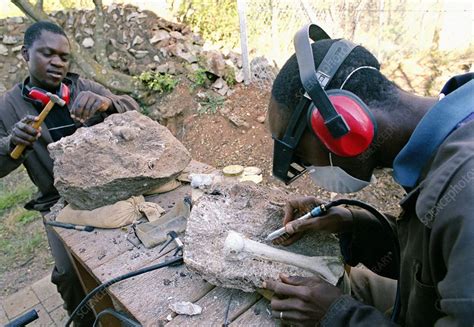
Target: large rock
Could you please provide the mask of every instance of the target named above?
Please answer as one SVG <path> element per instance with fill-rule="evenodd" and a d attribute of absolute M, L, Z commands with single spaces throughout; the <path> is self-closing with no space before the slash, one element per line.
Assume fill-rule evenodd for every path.
<path fill-rule="evenodd" d="M 224 243 L 229 231 L 236 231 L 252 240 L 271 245 L 271 243 L 264 240 L 267 235 L 281 226 L 282 219 L 284 215 L 283 206 L 288 198 L 288 194 L 274 188 L 270 189 L 247 182 L 236 184 L 219 184 L 213 187 L 195 203 L 189 217 L 186 231 L 184 253 L 184 260 L 188 267 L 197 272 L 205 279 L 214 285 L 240 289 L 246 291 L 251 291 L 261 287 L 262 281 L 268 278 L 278 278 L 279 273 L 285 273 L 289 275 L 312 276 L 311 272 L 297 267 L 248 256 L 236 261 L 226 259 L 224 249 Z M 343 264 L 341 260 L 338 240 L 331 234 L 311 233 L 306 235 L 296 243 L 288 247 L 276 247 L 285 250 L 309 256 L 328 256 L 331 263 L 327 266 L 336 272 L 337 277 L 343 275 Z"/>
<path fill-rule="evenodd" d="M 89 210 L 134 196 L 143 194 L 168 182 L 177 176 L 190 162 L 190 154 L 180 142 L 170 133 L 168 129 L 149 118 L 135 111 L 111 115 L 102 123 L 91 127 L 81 128 L 74 134 L 48 146 L 51 155 L 54 161 L 54 167 L 55 185 L 62 197 L 76 208 Z"/>
<path fill-rule="evenodd" d="M 203 51 L 201 54 L 201 65 L 208 71 L 219 77 L 223 77 L 225 75 L 226 69 L 226 64 L 222 54 L 220 52 L 213 50 L 209 51 Z"/>

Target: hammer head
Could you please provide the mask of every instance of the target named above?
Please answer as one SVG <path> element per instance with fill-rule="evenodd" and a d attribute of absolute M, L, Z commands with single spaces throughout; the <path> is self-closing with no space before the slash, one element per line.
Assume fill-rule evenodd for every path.
<path fill-rule="evenodd" d="M 50 98 L 50 102 L 51 101 L 58 105 L 62 107 L 63 106 L 67 103 L 62 99 L 56 95 L 49 92 L 46 93 L 46 95 Z"/>

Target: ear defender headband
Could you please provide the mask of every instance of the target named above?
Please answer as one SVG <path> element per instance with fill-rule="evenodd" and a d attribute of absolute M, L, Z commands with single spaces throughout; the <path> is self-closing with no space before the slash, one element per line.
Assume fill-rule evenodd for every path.
<path fill-rule="evenodd" d="M 22 89 L 22 94 L 25 99 L 29 101 L 38 106 L 43 107 L 51 100 L 47 95 L 47 91 L 44 90 L 38 87 L 28 87 L 24 82 Z M 68 105 L 70 101 L 70 88 L 66 84 L 62 83 L 61 84 L 57 94 L 60 98 L 66 102 L 66 105 Z"/>
<path fill-rule="evenodd" d="M 357 45 L 345 40 L 336 41 L 330 48 L 316 71 L 310 40 L 316 41 L 330 38 L 326 32 L 315 24 L 308 24 L 296 33 L 294 43 L 301 80 L 306 93 L 294 111 L 292 115 L 283 139 L 279 140 L 274 136 L 274 148 L 273 175 L 288 184 L 301 175 L 306 171 L 304 163 L 294 153 L 307 125 L 331 153 L 344 157 L 351 157 L 359 155 L 371 145 L 376 132 L 376 123 L 374 118 L 365 103 L 353 93 L 343 90 L 324 90 L 347 57 Z M 356 69 L 348 75 L 342 86 L 344 86 L 348 79 L 358 70 L 364 68 L 376 68 L 363 66 Z"/>

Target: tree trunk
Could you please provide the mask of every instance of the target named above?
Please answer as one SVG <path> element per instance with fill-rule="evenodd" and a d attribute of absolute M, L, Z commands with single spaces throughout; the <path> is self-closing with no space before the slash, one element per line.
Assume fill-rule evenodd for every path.
<path fill-rule="evenodd" d="M 90 78 L 112 90 L 124 93 L 131 93 L 138 95 L 140 91 L 137 84 L 131 76 L 118 72 L 105 65 L 102 65 L 93 59 L 91 55 L 82 49 L 73 36 L 68 34 L 68 38 L 71 46 L 71 52 L 74 60 L 81 68 L 84 72 L 87 78 Z M 33 6 L 28 0 L 10 0 L 15 5 L 31 19 L 35 21 L 45 20 L 54 22 L 52 18 L 47 15 L 42 8 Z M 105 58 L 105 43 L 102 29 L 102 40 L 95 40 L 98 47 L 104 46 L 102 58 Z M 101 0 L 94 0 L 94 3 L 101 3 Z M 99 17 L 97 17 L 97 24 L 99 24 Z M 101 19 L 103 25 L 103 15 Z"/>
<path fill-rule="evenodd" d="M 95 6 L 96 20 L 95 31 L 94 35 L 95 43 L 95 50 L 96 58 L 99 63 L 107 68 L 111 68 L 110 67 L 106 53 L 106 47 L 108 42 L 106 40 L 104 36 L 104 14 L 103 9 L 102 0 L 93 0 Z"/>

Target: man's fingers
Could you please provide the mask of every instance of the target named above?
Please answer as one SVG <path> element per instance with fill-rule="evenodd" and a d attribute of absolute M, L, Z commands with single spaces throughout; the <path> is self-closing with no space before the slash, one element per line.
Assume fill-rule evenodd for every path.
<path fill-rule="evenodd" d="M 280 295 L 287 296 L 300 297 L 301 295 L 301 287 L 286 284 L 279 281 L 269 280 L 267 280 L 264 284 L 264 288 L 268 289 L 274 292 L 276 294 L 274 295 L 282 296 Z"/>
<path fill-rule="evenodd" d="M 38 116 L 29 115 L 25 116 L 23 119 L 22 118 L 20 122 L 26 124 L 30 124 L 34 122 L 39 120 L 39 117 Z"/>
<path fill-rule="evenodd" d="M 297 276 L 288 276 L 284 274 L 280 274 L 280 279 L 286 284 L 292 285 L 295 286 L 299 286 L 308 285 L 310 279 L 305 277 Z M 314 277 L 313 280 L 318 277 Z"/>
<path fill-rule="evenodd" d="M 33 133 L 35 134 L 26 133 L 22 130 L 18 129 L 19 130 L 15 131 L 15 136 L 16 138 L 24 140 L 31 143 L 35 141 L 37 138 L 38 132 Z"/>
<path fill-rule="evenodd" d="M 33 136 L 31 137 L 36 137 L 39 132 L 39 129 L 36 129 L 31 126 L 31 125 L 23 123 L 20 122 L 17 126 L 14 133 L 22 132 L 26 134 Z"/>
<path fill-rule="evenodd" d="M 81 121 L 83 122 L 89 118 L 94 114 L 97 109 L 96 109 L 98 106 L 97 99 L 93 96 L 89 95 L 87 98 L 87 100 L 84 105 L 81 116 Z"/>
<path fill-rule="evenodd" d="M 317 218 L 312 218 L 305 220 L 296 220 L 289 223 L 285 226 L 285 228 L 288 234 L 292 235 L 296 233 L 300 233 L 311 229 L 315 230 L 319 229 L 320 225 L 319 221 L 319 217 L 315 217 Z"/>
<path fill-rule="evenodd" d="M 70 112 L 72 117 L 78 119 L 76 120 L 80 120 L 82 115 L 82 113 L 85 103 L 87 100 L 87 99 L 84 92 L 80 92 L 76 98 L 73 104 L 72 104 Z"/>
<path fill-rule="evenodd" d="M 273 244 L 287 246 L 292 244 L 298 240 L 304 235 L 300 233 L 297 234 L 289 235 L 290 234 L 285 234 L 274 240 L 273 239 Z"/>
<path fill-rule="evenodd" d="M 277 311 L 288 311 L 295 310 L 304 312 L 308 312 L 307 304 L 302 300 L 298 298 L 291 298 L 281 299 L 274 297 L 273 297 L 271 301 L 271 306 L 272 310 Z"/>
<path fill-rule="evenodd" d="M 299 323 L 309 320 L 309 317 L 305 314 L 299 311 L 292 310 L 290 311 L 280 311 L 272 310 L 272 315 L 274 318 L 282 320 L 284 322 L 297 322 L 295 323 L 301 322 Z"/>
<path fill-rule="evenodd" d="M 318 205 L 324 202 L 312 196 L 308 196 L 306 197 L 301 197 L 290 199 L 286 204 L 284 208 L 285 216 L 284 214 L 283 225 L 285 225 L 289 222 L 308 212 Z"/>

